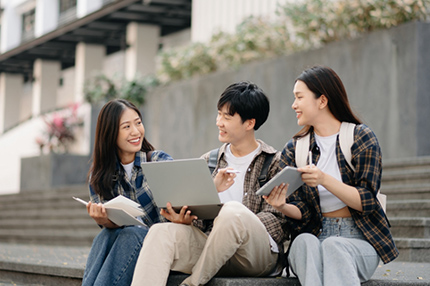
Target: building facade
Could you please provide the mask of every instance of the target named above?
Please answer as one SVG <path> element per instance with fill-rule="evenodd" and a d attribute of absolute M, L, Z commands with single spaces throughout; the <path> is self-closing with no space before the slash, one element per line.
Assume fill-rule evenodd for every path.
<path fill-rule="evenodd" d="M 122 77 L 128 79 L 154 73 L 156 68 L 155 57 L 161 47 L 171 47 L 194 41 L 208 41 L 213 33 L 220 31 L 233 32 L 236 25 L 249 15 L 274 15 L 277 4 L 286 0 L 99 0 L 2 0 L 0 20 L 0 156 L 3 158 L 0 163 L 0 180 L 4 182 L 0 188 L 0 194 L 19 191 L 20 182 L 21 158 L 39 155 L 40 151 L 36 140 L 46 127 L 43 119 L 45 115 L 77 103 L 81 105 L 79 112 L 84 121 L 84 127 L 70 151 L 76 154 L 90 154 L 91 145 L 91 107 L 84 103 L 83 92 L 84 82 L 96 74 L 103 74 L 109 77 Z"/>

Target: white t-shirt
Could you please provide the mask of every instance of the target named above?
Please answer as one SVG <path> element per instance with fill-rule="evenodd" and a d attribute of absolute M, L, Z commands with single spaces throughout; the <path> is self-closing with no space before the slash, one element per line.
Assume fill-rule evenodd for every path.
<path fill-rule="evenodd" d="M 131 180 L 133 165 L 134 167 L 134 161 L 130 163 L 125 165 L 121 163 L 121 164 L 123 167 L 126 173 L 129 180 Z"/>
<path fill-rule="evenodd" d="M 343 181 L 342 180 L 336 156 L 336 142 L 338 133 L 333 135 L 324 137 L 315 134 L 315 138 L 316 142 L 320 149 L 320 157 L 318 161 L 317 166 L 321 171 L 330 175 L 339 181 Z M 318 188 L 320 199 L 320 204 L 322 213 L 333 212 L 331 211 L 339 210 L 347 205 L 339 199 L 324 187 L 318 184 Z"/>
<path fill-rule="evenodd" d="M 236 174 L 235 183 L 229 188 L 223 192 L 218 193 L 220 199 L 223 204 L 229 201 L 236 201 L 242 203 L 243 195 L 243 189 L 245 176 L 248 168 L 255 156 L 259 151 L 259 150 L 261 148 L 260 143 L 255 150 L 248 154 L 242 157 L 237 157 L 232 154 L 230 147 L 228 144 L 225 151 L 225 159 L 228 163 L 228 167 L 230 167 L 241 172 Z"/>

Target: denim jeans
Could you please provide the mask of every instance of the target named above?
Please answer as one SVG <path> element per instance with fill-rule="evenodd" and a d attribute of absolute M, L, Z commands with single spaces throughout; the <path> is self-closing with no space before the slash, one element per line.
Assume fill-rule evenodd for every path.
<path fill-rule="evenodd" d="M 379 263 L 379 257 L 376 251 L 373 247 L 364 237 L 361 231 L 356 225 L 352 218 L 323 218 L 322 232 L 318 238 L 312 234 L 306 233 L 300 234 L 292 243 L 288 260 L 293 271 L 297 276 L 302 286 L 312 285 L 313 286 L 320 286 L 324 285 L 329 286 L 359 286 L 361 282 L 369 280 L 375 271 Z"/>
<path fill-rule="evenodd" d="M 148 231 L 148 227 L 132 226 L 114 229 L 103 229 L 94 239 L 87 261 L 82 286 L 88 286 L 125 285 L 129 286 L 131 284 L 134 270 L 144 239 Z"/>

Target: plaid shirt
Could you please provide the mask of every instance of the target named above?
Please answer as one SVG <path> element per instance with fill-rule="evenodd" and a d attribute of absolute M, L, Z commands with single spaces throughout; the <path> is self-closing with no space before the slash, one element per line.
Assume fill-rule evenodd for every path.
<path fill-rule="evenodd" d="M 121 175 L 115 183 L 113 190 L 114 196 L 122 195 L 140 204 L 144 213 L 142 220 L 148 227 L 158 222 L 163 222 L 167 220 L 160 215 L 159 209 L 154 202 L 153 197 L 141 168 L 141 163 L 146 162 L 146 153 L 140 151 L 136 153 L 131 179 L 123 172 L 119 172 Z M 151 153 L 151 161 L 160 161 L 173 160 L 171 156 L 164 152 L 155 150 Z M 105 200 L 101 200 L 90 185 L 89 187 L 90 191 L 90 200 L 94 203 L 106 202 Z M 120 167 L 119 162 L 117 166 L 118 172 Z"/>
<path fill-rule="evenodd" d="M 265 226 L 268 232 L 278 245 L 280 250 L 283 249 L 282 243 L 286 240 L 287 236 L 284 232 L 282 227 L 286 220 L 285 216 L 276 210 L 270 205 L 260 196 L 255 194 L 258 189 L 260 188 L 258 180 L 267 153 L 268 154 L 275 154 L 269 168 L 267 181 L 271 179 L 280 170 L 279 166 L 280 152 L 278 152 L 272 147 L 260 140 L 256 140 L 260 143 L 261 148 L 252 161 L 245 176 L 243 191 L 244 193 L 242 203 L 254 213 L 255 213 Z M 223 144 L 220 148 L 216 167 L 212 175 L 214 178 L 220 168 L 226 168 L 228 165 L 224 155 L 227 144 Z M 208 235 L 212 229 L 213 220 L 198 220 L 193 223 Z M 208 152 L 201 157 L 208 161 L 210 152 Z"/>
<path fill-rule="evenodd" d="M 341 151 L 338 138 L 336 145 L 336 154 L 339 167 L 343 182 L 354 187 L 358 190 L 362 204 L 362 212 L 349 208 L 349 209 L 356 224 L 361 230 L 368 241 L 375 249 L 385 264 L 395 259 L 399 253 L 395 245 L 389 229 L 389 224 L 386 218 L 383 210 L 376 196 L 380 186 L 382 170 L 381 153 L 380 147 L 376 137 L 370 128 L 363 124 L 356 126 L 354 134 L 354 143 L 351 148 L 352 154 L 351 162 L 355 168 L 355 173 L 350 167 L 346 161 Z M 302 214 L 302 220 L 288 219 L 286 226 L 289 231 L 295 235 L 305 232 L 312 233 L 317 236 L 321 233 L 322 217 L 319 195 L 317 188 L 304 185 L 287 198 L 287 202 L 296 205 L 300 210 Z M 282 168 L 286 166 L 296 166 L 295 157 L 295 152 L 296 140 L 292 139 L 287 143 L 282 152 L 280 164 Z M 319 149 L 315 141 L 313 132 L 311 132 L 310 145 L 310 149 L 313 155 L 313 161 L 318 162 L 320 155 Z"/>

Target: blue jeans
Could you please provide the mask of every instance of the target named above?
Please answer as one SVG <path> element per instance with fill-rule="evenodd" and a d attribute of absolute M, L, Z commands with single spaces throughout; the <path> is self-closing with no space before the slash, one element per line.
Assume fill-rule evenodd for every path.
<path fill-rule="evenodd" d="M 318 237 L 308 233 L 300 234 L 292 243 L 288 260 L 293 271 L 299 279 L 301 285 L 305 286 L 309 285 L 316 286 L 345 286 L 349 285 L 354 286 L 359 286 L 361 282 L 369 280 L 375 271 L 379 263 L 379 257 L 376 251 L 373 247 L 364 237 L 361 231 L 356 225 L 352 218 L 323 218 L 322 234 Z"/>
<path fill-rule="evenodd" d="M 104 229 L 95 237 L 87 261 L 84 275 L 82 285 L 87 286 L 125 285 L 129 286 L 131 284 L 135 266 L 145 237 L 148 231 L 148 227 L 128 226 L 128 227 L 113 229 Z"/>

